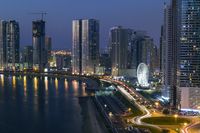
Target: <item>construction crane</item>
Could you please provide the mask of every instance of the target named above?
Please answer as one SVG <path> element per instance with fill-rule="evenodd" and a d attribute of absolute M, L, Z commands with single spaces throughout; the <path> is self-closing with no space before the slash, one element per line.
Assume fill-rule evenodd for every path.
<path fill-rule="evenodd" d="M 41 15 L 41 20 L 43 20 L 45 15 L 47 15 L 47 12 L 33 12 L 29 14 L 36 15 Z"/>

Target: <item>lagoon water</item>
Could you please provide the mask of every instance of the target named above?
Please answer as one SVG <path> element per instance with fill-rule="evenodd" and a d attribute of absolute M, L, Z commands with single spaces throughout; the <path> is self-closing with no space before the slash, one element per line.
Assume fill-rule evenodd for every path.
<path fill-rule="evenodd" d="M 42 77 L 44 78 L 25 76 L 10 76 L 0 75 L 0 133 L 90 133 L 90 129 L 89 124 L 87 119 L 87 115 L 89 112 L 87 109 L 87 105 L 84 98 L 79 97 L 86 96 L 90 93 L 87 93 L 82 83 L 89 81 L 83 81 L 74 79 L 60 78 L 54 78 Z"/>

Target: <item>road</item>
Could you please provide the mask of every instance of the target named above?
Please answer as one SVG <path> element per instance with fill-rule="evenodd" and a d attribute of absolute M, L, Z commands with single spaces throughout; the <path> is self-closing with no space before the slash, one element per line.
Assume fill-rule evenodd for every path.
<path fill-rule="evenodd" d="M 122 87 L 121 86 L 117 86 L 117 87 L 121 93 L 127 97 L 130 101 L 134 101 L 134 102 L 139 109 L 143 111 L 143 115 L 139 116 L 137 116 L 131 119 L 131 122 L 135 124 L 140 125 L 151 127 L 156 128 L 161 131 L 162 129 L 158 126 L 150 124 L 145 123 L 144 124 L 141 120 L 145 118 L 151 117 L 151 113 L 149 111 L 146 107 L 141 105 L 137 103 L 135 98 Z"/>
<path fill-rule="evenodd" d="M 150 112 L 145 106 L 141 105 L 138 103 L 136 98 L 134 98 L 134 96 L 141 100 L 142 101 L 147 101 L 146 99 L 135 91 L 129 88 L 125 85 L 120 82 L 116 81 L 110 81 L 113 83 L 117 83 L 118 85 L 117 84 L 117 88 L 130 102 L 134 102 L 134 103 L 143 113 L 143 115 L 139 116 L 137 116 L 131 119 L 131 122 L 137 125 L 141 125 L 155 128 L 161 131 L 162 129 L 158 126 L 150 124 L 145 123 L 144 124 L 141 120 L 148 117 L 151 117 L 151 113 Z M 129 92 L 128 93 L 126 89 L 128 89 Z M 106 81 L 108 81 L 107 79 Z"/>
<path fill-rule="evenodd" d="M 137 107 L 142 111 L 143 111 L 143 115 L 141 116 L 137 116 L 131 119 L 131 122 L 137 124 L 137 125 L 141 125 L 148 126 L 156 128 L 160 130 L 162 130 L 159 126 L 145 123 L 144 124 L 141 120 L 145 118 L 151 117 L 153 111 L 149 110 L 144 106 L 152 104 L 150 105 L 153 107 L 154 107 L 153 103 L 150 102 L 144 97 L 140 94 L 134 89 L 132 89 L 129 87 L 124 83 L 123 82 L 109 79 L 106 79 L 107 83 L 109 80 L 112 84 L 113 83 L 117 84 L 117 88 L 129 101 L 134 102 Z M 194 121 L 190 124 L 186 126 L 185 126 L 181 129 L 181 133 L 200 133 L 200 123 L 199 119 L 195 121 Z M 189 117 L 185 117 L 188 118 L 193 120 L 193 118 Z M 141 103 L 142 100 L 143 106 Z M 139 103 L 138 101 L 139 98 Z"/>
<path fill-rule="evenodd" d="M 196 122 L 194 122 L 189 125 L 185 127 L 180 131 L 183 133 L 200 133 L 200 122 L 198 121 Z"/>

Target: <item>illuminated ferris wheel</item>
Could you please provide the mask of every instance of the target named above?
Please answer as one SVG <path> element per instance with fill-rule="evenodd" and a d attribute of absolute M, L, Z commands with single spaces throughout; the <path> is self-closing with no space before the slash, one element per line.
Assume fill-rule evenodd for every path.
<path fill-rule="evenodd" d="M 140 63 L 137 69 L 137 76 L 138 82 L 141 87 L 148 87 L 149 85 L 148 81 L 149 79 L 149 71 L 148 66 L 144 63 Z"/>

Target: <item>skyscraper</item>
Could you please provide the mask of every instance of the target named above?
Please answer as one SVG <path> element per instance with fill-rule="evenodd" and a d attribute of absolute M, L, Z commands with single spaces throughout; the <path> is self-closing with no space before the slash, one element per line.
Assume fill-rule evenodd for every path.
<path fill-rule="evenodd" d="M 119 76 L 120 74 L 120 72 L 119 71 L 123 69 L 127 69 L 127 61 L 128 45 L 128 29 L 126 29 L 120 26 L 115 27 L 111 28 L 110 33 L 110 41 L 111 51 L 112 73 L 113 76 Z"/>
<path fill-rule="evenodd" d="M 155 64 L 156 60 L 157 60 L 159 59 L 155 56 L 157 51 L 157 47 L 155 47 L 153 40 L 150 36 L 143 36 L 145 37 L 141 40 L 140 47 L 142 49 L 138 50 L 141 52 L 137 53 L 140 55 L 140 63 L 142 63 L 142 62 L 148 65 L 151 75 L 152 74 L 154 73 L 157 67 Z"/>
<path fill-rule="evenodd" d="M 0 23 L 0 68 L 2 71 L 5 67 L 6 59 L 6 21 L 1 20 Z"/>
<path fill-rule="evenodd" d="M 157 54 L 157 48 L 154 44 L 154 42 L 152 38 L 150 36 L 146 35 L 146 32 L 139 31 L 135 31 L 134 34 L 132 45 L 132 53 L 131 57 L 133 58 L 132 64 L 133 68 L 137 69 L 137 68 L 140 63 L 144 63 L 147 64 L 150 70 L 151 74 L 153 74 L 153 71 L 154 73 L 157 68 L 158 70 L 158 56 L 156 56 Z"/>
<path fill-rule="evenodd" d="M 8 22 L 7 21 L 6 28 L 6 64 L 7 69 L 11 70 L 15 70 L 19 68 L 19 47 L 20 39 L 19 26 L 18 22 L 17 22 L 13 20 L 12 20 Z"/>
<path fill-rule="evenodd" d="M 18 22 L 15 21 L 15 20 L 12 20 L 8 21 L 1 21 L 0 24 L 0 68 L 1 70 L 5 69 L 10 70 L 14 70 L 19 69 L 19 55 L 20 31 Z"/>
<path fill-rule="evenodd" d="M 47 62 L 46 54 L 45 43 L 45 21 L 41 20 L 36 20 L 38 21 L 33 21 L 32 24 L 32 35 L 33 51 L 33 69 L 37 71 L 43 71 L 46 66 Z"/>
<path fill-rule="evenodd" d="M 178 52 L 178 87 L 181 92 L 181 108 L 186 108 L 199 109 L 200 107 L 200 29 L 200 4 L 199 0 L 191 0 L 193 1 L 185 0 L 180 0 L 178 4 L 179 14 L 179 18 L 180 20 L 178 24 L 180 33 L 179 31 Z"/>
<path fill-rule="evenodd" d="M 33 65 L 33 47 L 31 46 L 25 46 L 23 50 L 22 55 L 23 68 L 26 69 L 32 69 Z"/>
<path fill-rule="evenodd" d="M 73 20 L 72 25 L 72 44 L 73 42 L 72 51 L 72 73 L 77 74 L 94 74 L 95 72 L 96 66 L 98 66 L 99 62 L 99 21 L 94 19 L 87 19 L 85 20 Z"/>
<path fill-rule="evenodd" d="M 172 10 L 172 6 L 170 5 L 165 4 L 164 7 L 164 19 L 162 39 L 162 64 L 162 71 L 163 79 L 162 77 L 163 85 L 163 96 L 170 98 L 170 93 L 173 94 L 171 90 L 173 88 L 173 84 L 172 79 L 173 81 L 172 75 L 173 71 L 172 66 L 174 56 L 173 55 L 173 23 Z M 171 98 L 170 100 L 172 100 Z"/>
<path fill-rule="evenodd" d="M 44 60 L 47 60 L 48 64 L 49 67 L 49 62 L 51 57 L 52 45 L 52 41 L 51 37 L 46 36 L 45 39 L 45 44 L 46 58 L 48 58 Z"/>
<path fill-rule="evenodd" d="M 161 73 L 163 69 L 162 68 L 162 61 L 163 57 L 162 59 L 163 55 L 163 49 L 162 51 L 163 47 L 164 33 L 164 29 L 163 31 L 164 27 L 162 24 L 161 28 L 160 41 L 159 52 L 160 66 L 160 71 Z"/>
<path fill-rule="evenodd" d="M 135 69 L 137 69 L 138 65 L 143 62 L 144 63 L 146 63 L 142 61 L 142 49 L 143 45 L 142 41 L 143 42 L 146 35 L 146 32 L 142 31 L 136 31 L 135 30 L 134 35 L 132 42 L 131 51 L 132 63 L 132 67 Z"/>
<path fill-rule="evenodd" d="M 178 23 L 180 19 L 179 12 L 179 6 L 180 8 L 179 1 L 177 0 L 171 0 L 171 1 L 170 5 L 164 5 L 164 22 L 163 29 L 162 56 L 162 62 L 163 82 L 163 91 L 165 96 L 169 97 L 169 100 L 171 108 L 177 109 L 179 105 L 180 99 L 180 94 L 177 85 L 177 65 L 178 67 L 177 61 L 179 53 L 178 54 L 179 38 L 179 25 Z"/>
<path fill-rule="evenodd" d="M 77 74 L 82 74 L 82 20 L 73 20 L 72 25 L 72 73 Z"/>

